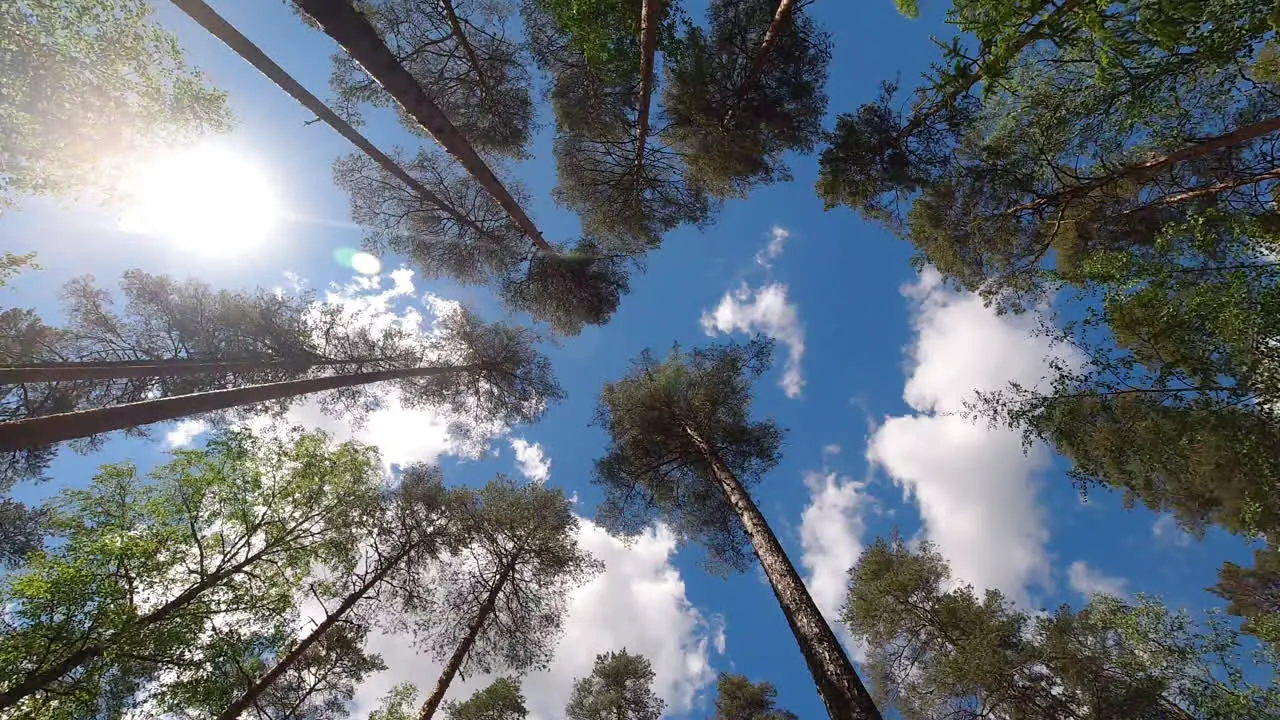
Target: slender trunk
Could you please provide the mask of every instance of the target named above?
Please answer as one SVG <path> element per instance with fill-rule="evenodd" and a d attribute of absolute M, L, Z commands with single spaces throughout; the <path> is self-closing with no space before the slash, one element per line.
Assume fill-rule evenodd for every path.
<path fill-rule="evenodd" d="M 476 74 L 477 82 L 481 92 L 482 101 L 491 96 L 492 91 L 486 81 L 480 61 L 473 47 L 466 36 L 451 0 L 439 0 L 445 13 L 453 35 L 457 37 L 460 46 Z"/>
<path fill-rule="evenodd" d="M 437 208 L 457 222 L 486 237 L 491 235 L 465 214 L 429 190 L 392 159 L 379 149 L 298 82 L 202 0 L 170 0 L 181 10 L 243 58 L 278 86 L 360 150 L 425 202 Z"/>
<path fill-rule="evenodd" d="M 110 650 L 118 636 L 136 634 L 164 621 L 187 606 L 205 592 L 249 567 L 267 554 L 269 548 L 263 548 L 230 568 L 211 574 L 159 608 L 141 617 L 135 622 L 112 637 L 108 643 L 87 644 L 45 670 L 30 675 L 0 694 L 0 711 L 13 706 L 23 699 L 55 683 L 61 678 Z"/>
<path fill-rule="evenodd" d="M 1253 175 L 1167 195 L 1120 214 L 1124 215 L 1135 214 L 1150 208 L 1172 205 L 1207 196 L 1214 195 L 1247 186 L 1280 179 L 1280 167 L 1259 174 Z"/>
<path fill-rule="evenodd" d="M 424 703 L 419 714 L 419 720 L 430 720 L 439 707 L 454 677 L 460 669 L 480 633 L 495 609 L 498 597 L 514 571 L 515 559 L 504 565 L 495 583 L 469 626 L 466 634 L 447 662 L 431 694 Z"/>
<path fill-rule="evenodd" d="M 0 384 L 115 379 L 129 379 L 163 377 L 189 377 L 210 374 L 234 373 L 259 370 L 306 370 L 313 367 L 323 367 L 393 360 L 389 358 L 370 357 L 345 360 L 282 360 L 278 359 L 240 360 L 206 360 L 182 358 L 159 360 L 140 360 L 33 363 L 0 366 Z"/>
<path fill-rule="evenodd" d="M 185 417 L 191 415 L 230 409 L 239 406 L 287 398 L 317 392 L 352 387 L 375 382 L 423 377 L 476 370 L 477 366 L 423 367 L 357 373 L 318 378 L 296 380 L 182 395 L 0 423 L 0 451 L 13 451 L 41 447 L 62 441 Z"/>
<path fill-rule="evenodd" d="M 636 149 L 634 161 L 634 169 L 639 170 L 643 164 L 649 130 L 651 99 L 653 88 L 654 69 L 657 44 L 657 29 L 661 0 L 643 0 L 641 16 L 640 77 L 639 101 L 637 117 Z"/>
<path fill-rule="evenodd" d="M 927 109 L 912 116 L 911 121 L 898 132 L 897 136 L 900 141 L 908 137 L 921 127 L 931 118 L 945 108 L 951 105 L 970 90 L 976 84 L 985 79 L 977 62 L 969 64 L 969 74 L 964 82 L 954 88 L 938 101 L 931 104 Z M 1019 52 L 1033 42 L 1043 38 L 1035 31 L 1037 26 L 1032 26 L 1024 31 L 1020 32 L 1004 53 L 1007 58 L 1016 57 Z M 1081 0 L 1064 0 L 1064 2 L 1047 14 L 1038 26 L 1045 26 L 1073 10 L 1080 4 Z"/>
<path fill-rule="evenodd" d="M 555 255 L 555 249 L 547 243 L 534 223 L 481 157 L 384 43 L 377 31 L 348 0 L 294 0 L 295 4 L 316 22 L 377 82 L 448 151 L 503 208 L 520 228 L 541 251 Z"/>
<path fill-rule="evenodd" d="M 1040 208 L 1049 205 L 1056 205 L 1067 199 L 1078 198 L 1106 185 L 1121 179 L 1139 179 L 1182 162 L 1236 146 L 1280 130 L 1280 117 L 1261 121 L 1238 129 L 1232 132 L 1206 139 L 1162 156 L 1142 162 L 1120 167 L 1112 173 L 1065 188 L 1057 192 L 1005 210 L 1001 215 L 1011 215 Z"/>
<path fill-rule="evenodd" d="M 805 587 L 800 577 L 764 517 L 739 481 L 725 466 L 718 454 L 691 425 L 685 425 L 686 432 L 709 464 L 726 497 L 739 516 L 755 553 L 761 564 L 795 637 L 831 720 L 883 720 L 881 715 L 846 654 Z"/>
<path fill-rule="evenodd" d="M 790 21 L 796 4 L 795 0 L 779 0 L 778 6 L 761 42 L 750 62 L 736 93 L 734 106 L 729 109 L 721 124 L 724 129 L 731 126 L 735 117 L 740 111 L 758 80 L 766 63 L 767 58 L 783 29 Z"/>
<path fill-rule="evenodd" d="M 269 670 L 261 676 L 229 707 L 219 715 L 217 720 L 234 720 L 257 701 L 260 696 L 285 672 L 305 654 L 334 625 L 345 617 L 347 613 L 375 587 L 416 548 L 418 544 L 410 544 L 388 561 L 359 587 L 345 598 L 343 602 L 319 624 L 315 627 L 313 631 Z"/>

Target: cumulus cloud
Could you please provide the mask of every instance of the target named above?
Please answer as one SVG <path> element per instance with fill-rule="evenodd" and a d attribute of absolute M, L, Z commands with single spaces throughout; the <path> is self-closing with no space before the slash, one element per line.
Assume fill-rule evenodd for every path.
<path fill-rule="evenodd" d="M 729 334 L 736 332 L 751 334 L 763 334 L 782 344 L 788 350 L 780 385 L 788 398 L 798 398 L 805 383 L 800 368 L 805 349 L 805 333 L 799 319 L 798 307 L 787 298 L 787 285 L 779 283 L 771 283 L 753 290 L 744 283 L 738 290 L 726 293 L 713 311 L 705 311 L 700 320 L 705 333 L 710 336 L 720 333 Z"/>
<path fill-rule="evenodd" d="M 208 431 L 210 426 L 207 422 L 197 419 L 185 419 L 176 423 L 173 428 L 166 433 L 164 440 L 165 445 L 171 449 L 184 448 L 190 446 L 194 439 Z"/>
<path fill-rule="evenodd" d="M 1104 594 L 1123 598 L 1127 596 L 1127 579 L 1109 576 L 1090 566 L 1083 561 L 1074 561 L 1068 567 L 1068 582 L 1072 590 L 1083 596 L 1086 600 L 1096 595 Z"/>
<path fill-rule="evenodd" d="M 946 290 L 937 271 L 926 269 L 917 282 L 902 289 L 912 305 L 915 339 L 910 349 L 911 365 L 903 396 L 913 413 L 889 418 L 873 430 L 868 443 L 867 459 L 880 467 L 917 502 L 927 537 L 937 545 L 958 578 L 979 588 L 998 588 L 1019 603 L 1028 603 L 1028 586 L 1048 583 L 1049 565 L 1045 550 L 1049 535 L 1037 496 L 1037 473 L 1049 464 L 1048 451 L 1037 445 L 1026 455 L 1018 432 L 974 423 L 957 415 L 976 391 L 1001 389 L 1013 380 L 1032 387 L 1047 373 L 1047 356 L 1056 351 L 1046 339 L 1033 334 L 1039 323 L 1035 315 L 997 316 L 975 295 Z"/>
<path fill-rule="evenodd" d="M 557 645 L 556 654 L 547 670 L 529 673 L 522 682 L 531 715 L 536 720 L 551 720 L 562 716 L 574 679 L 589 674 L 597 654 L 623 648 L 651 659 L 655 673 L 655 691 L 667 701 L 667 716 L 681 716 L 693 707 L 696 695 L 713 681 L 716 674 L 709 663 L 712 648 L 718 653 L 724 642 L 723 618 L 706 618 L 688 601 L 681 573 L 671 563 L 677 544 L 674 534 L 663 526 L 651 528 L 631 543 L 622 542 L 588 520 L 582 519 L 578 538 L 583 547 L 604 563 L 607 570 L 572 593 L 564 634 Z M 354 718 L 364 718 L 392 686 L 404 682 L 416 683 L 424 696 L 440 673 L 441 664 L 415 651 L 410 640 L 402 635 L 381 634 L 372 640 L 370 650 L 381 653 L 390 668 L 365 682 L 356 692 Z M 447 697 L 459 700 L 492 681 L 493 677 L 469 677 L 454 682 Z"/>
<path fill-rule="evenodd" d="M 348 419 L 324 413 L 316 398 L 308 398 L 290 407 L 285 416 L 285 424 L 326 431 L 338 441 L 353 440 L 378 446 L 387 465 L 419 462 L 434 463 L 443 454 L 474 456 L 482 452 L 488 443 L 506 433 L 508 428 L 499 424 L 471 427 L 464 433 L 454 418 L 437 409 L 428 407 L 407 407 L 399 392 L 384 385 L 374 387 L 381 405 L 357 425 Z M 331 285 L 323 294 L 324 303 L 341 307 L 346 323 L 367 325 L 375 330 L 391 327 L 403 328 L 425 340 L 431 336 L 434 319 L 458 307 L 458 303 L 429 294 L 417 295 L 412 270 L 401 268 L 380 276 L 355 276 L 350 283 Z M 277 425 L 276 421 L 263 418 L 249 425 L 263 431 Z M 293 277 L 294 286 L 301 286 L 301 280 Z"/>
<path fill-rule="evenodd" d="M 863 551 L 862 538 L 866 528 L 863 517 L 867 500 L 865 484 L 831 472 L 805 472 L 803 480 L 810 493 L 810 499 L 802 514 L 800 533 L 802 550 L 801 563 L 806 570 L 805 584 L 822 614 L 848 644 L 848 636 L 838 618 L 847 593 L 848 572 Z"/>
<path fill-rule="evenodd" d="M 782 253 L 791 234 L 787 229 L 775 225 L 771 228 L 769 243 L 755 255 L 755 262 L 765 268 L 771 268 L 773 260 L 777 259 Z"/>
<path fill-rule="evenodd" d="M 550 476 L 551 460 L 545 457 L 542 446 L 538 443 L 531 443 L 521 438 L 513 438 L 510 443 L 515 456 L 516 467 L 523 476 L 532 482 L 541 484 L 546 482 Z"/>

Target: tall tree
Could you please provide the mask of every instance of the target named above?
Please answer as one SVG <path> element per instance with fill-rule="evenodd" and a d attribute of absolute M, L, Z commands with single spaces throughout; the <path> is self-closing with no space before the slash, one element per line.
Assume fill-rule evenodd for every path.
<path fill-rule="evenodd" d="M 408 256 L 429 276 L 447 276 L 464 283 L 490 282 L 498 285 L 509 307 L 549 323 L 557 333 L 575 335 L 587 324 L 604 324 L 628 289 L 624 257 L 601 255 L 586 239 L 571 249 L 554 247 L 514 222 L 507 209 L 474 178 L 456 174 L 446 159 L 424 151 L 410 164 L 382 152 L 345 120 L 311 93 L 202 0 L 173 0 L 174 4 L 359 149 L 367 159 L 356 156 L 341 159 L 334 165 L 338 182 L 350 195 L 354 219 L 366 229 L 366 244 L 374 251 L 392 250 Z M 562 277 L 572 278 L 566 287 L 557 281 Z M 520 102 L 519 94 L 503 96 Z M 369 87 L 377 99 L 385 96 Z"/>
<path fill-rule="evenodd" d="M 410 599 L 408 606 L 418 610 L 412 625 L 445 667 L 418 714 L 422 720 L 430 720 L 439 708 L 449 687 L 457 673 L 521 672 L 546 665 L 561 627 L 568 590 L 585 580 L 599 565 L 577 545 L 577 521 L 562 491 L 538 485 L 519 486 L 500 476 L 477 492 L 474 503 L 462 518 L 462 526 L 474 542 L 448 560 L 440 570 L 435 592 L 425 597 Z"/>
<path fill-rule="evenodd" d="M 363 0 L 357 6 L 397 59 L 459 131 L 480 151 L 517 159 L 524 157 L 534 124 L 531 79 L 521 44 L 507 36 L 506 28 L 514 9 L 503 0 L 444 0 L 438 3 L 423 3 L 410 0 Z M 348 53 L 335 54 L 331 84 L 340 99 L 339 110 L 349 119 L 358 122 L 360 105 L 389 106 L 397 102 Z M 400 109 L 404 125 L 420 135 L 426 132 L 417 120 Z"/>
<path fill-rule="evenodd" d="M 49 458 L 52 443 L 194 414 L 228 411 L 260 403 L 251 411 L 282 410 L 288 400 L 309 392 L 331 391 L 319 399 L 322 408 L 356 421 L 381 401 L 366 383 L 393 380 L 406 401 L 452 407 L 464 420 L 535 418 L 544 403 L 560 396 L 546 360 L 531 346 L 537 338 L 527 330 L 483 323 L 465 309 L 440 315 L 430 337 L 397 323 L 383 323 L 338 304 L 316 304 L 308 296 L 215 292 L 200 282 L 176 283 L 163 275 L 124 274 L 124 313 L 115 313 L 109 295 L 86 278 L 68 285 L 68 327 L 51 329 L 28 311 L 7 311 L 0 319 L 15 328 L 2 352 L 17 361 L 46 360 L 126 359 L 257 360 L 245 369 L 215 363 L 215 372 L 175 378 L 157 369 L 150 377 L 4 386 L 5 433 L 0 445 L 9 454 L 13 477 L 37 475 Z"/>
<path fill-rule="evenodd" d="M 662 715 L 666 703 L 652 690 L 655 675 L 649 660 L 642 656 L 629 653 L 624 650 L 597 655 L 591 675 L 576 679 L 564 713 L 569 720 L 658 720 Z"/>
<path fill-rule="evenodd" d="M 33 555 L 26 566 L 5 576 L 0 591 L 6 611 L 0 623 L 0 709 L 26 717 L 63 718 L 112 716 L 133 702 L 134 695 L 169 672 L 189 666 L 203 654 L 202 644 L 219 640 L 217 628 L 232 622 L 248 628 L 286 616 L 305 577 L 314 566 L 339 565 L 356 550 L 357 539 L 380 503 L 382 477 L 379 459 L 370 449 L 349 444 L 332 448 L 324 434 L 295 434 L 275 439 L 255 438 L 244 433 L 226 433 L 212 440 L 204 451 L 182 451 L 144 477 L 130 464 L 104 466 L 87 489 L 65 491 L 50 507 L 50 526 L 60 541 Z"/>
<path fill-rule="evenodd" d="M 525 720 L 528 715 L 524 697 L 517 680 L 507 677 L 500 677 L 488 686 L 477 691 L 467 700 L 460 702 L 449 702 L 444 705 L 445 714 L 448 720 Z"/>
<path fill-rule="evenodd" d="M 775 687 L 767 682 L 753 683 L 744 675 L 720 673 L 716 681 L 715 720 L 797 720 L 797 716 L 789 710 L 778 708 L 776 704 L 777 692 Z"/>
<path fill-rule="evenodd" d="M 12 0 L 0 9 L 0 125 L 0 206 L 14 203 L 22 194 L 70 195 L 87 188 L 111 191 L 119 177 L 120 161 L 151 149 L 187 141 L 201 134 L 228 129 L 230 117 L 223 95 L 209 86 L 204 77 L 188 65 L 172 36 L 151 19 L 151 5 L 143 0 Z"/>
<path fill-rule="evenodd" d="M 662 362 L 646 350 L 623 379 L 604 385 L 595 421 L 607 430 L 611 441 L 606 455 L 596 462 L 594 483 L 602 487 L 606 498 L 597 513 L 600 522 L 610 530 L 635 535 L 656 515 L 673 525 L 681 535 L 702 542 L 713 567 L 746 569 L 748 542 L 770 582 L 832 720 L 879 720 L 879 713 L 845 653 L 817 607 L 748 490 L 777 462 L 783 433 L 773 422 L 750 420 L 751 382 L 768 368 L 772 345 L 760 339 L 745 345 L 729 344 L 685 352 L 677 348 Z"/>
<path fill-rule="evenodd" d="M 470 490 L 445 489 L 438 468 L 415 464 L 400 471 L 398 482 L 363 532 L 362 554 L 341 558 L 345 563 L 323 569 L 323 578 L 311 583 L 310 596 L 321 608 L 306 634 L 283 632 L 270 653 L 264 652 L 263 643 L 251 634 L 249 643 L 231 644 L 236 651 L 211 658 L 210 666 L 185 673 L 191 678 L 184 692 L 166 691 L 168 710 L 231 720 L 246 714 L 264 719 L 277 717 L 284 708 L 314 708 L 317 713 L 344 706 L 365 674 L 381 669 L 381 661 L 364 653 L 364 635 L 379 616 L 400 613 L 402 603 L 390 600 L 399 593 L 412 593 L 426 581 L 438 555 L 456 549 L 466 541 L 455 521 L 455 510 L 470 499 Z M 282 716 L 295 717 L 297 709 Z"/>
<path fill-rule="evenodd" d="M 463 308 L 440 315 L 430 337 L 396 335 L 397 351 L 366 368 L 358 367 L 337 373 L 184 394 L 27 418 L 1 423 L 0 450 L 21 452 L 40 449 L 53 443 L 203 413 L 225 411 L 248 405 L 291 399 L 308 393 L 351 390 L 374 382 L 393 382 L 408 404 L 429 404 L 449 409 L 465 422 L 520 422 L 540 416 L 547 402 L 561 396 L 546 359 L 532 347 L 536 337 L 526 329 L 485 323 Z M 368 407 L 377 405 L 377 396 L 355 396 Z M 347 400 L 340 409 L 360 409 L 359 404 Z"/>
<path fill-rule="evenodd" d="M 806 2 L 763 0 L 717 0 L 708 6 L 708 30 L 690 26 L 681 39 L 675 62 L 667 64 L 667 84 L 663 93 L 663 105 L 669 121 L 665 137 L 685 158 L 689 180 L 718 197 L 743 196 L 755 185 L 792 179 L 782 155 L 787 152 L 811 153 L 821 137 L 827 99 L 824 89 L 831 49 L 829 37 L 803 12 Z"/>
<path fill-rule="evenodd" d="M 1065 606 L 1037 617 L 1018 609 L 996 590 L 977 595 L 970 586 L 955 587 L 943 558 L 927 543 L 915 551 L 898 537 L 876 541 L 853 567 L 844 618 L 852 633 L 869 647 L 868 662 L 878 697 L 897 708 L 904 720 L 945 717 L 950 718 L 1016 717 L 1031 720 L 1127 718 L 1170 718 L 1275 717 L 1280 711 L 1280 695 L 1275 688 L 1249 682 L 1240 671 L 1250 661 L 1234 629 L 1211 614 L 1201 627 L 1185 613 L 1172 613 L 1154 598 L 1140 596 L 1133 604 L 1101 595 L 1077 611 Z"/>
<path fill-rule="evenodd" d="M 672 1 L 647 5 L 639 0 L 622 3 L 595 2 L 584 6 L 552 0 L 531 0 L 524 5 L 524 20 L 535 60 L 550 77 L 549 97 L 556 120 L 556 135 L 552 145 L 557 164 L 556 201 L 579 214 L 585 231 L 598 239 L 609 252 L 635 253 L 658 246 L 666 232 L 684 223 L 703 225 L 714 208 L 706 192 L 686 182 L 682 158 L 661 140 L 664 131 L 652 109 L 652 94 L 657 85 L 649 51 L 669 53 L 675 46 L 675 27 L 680 10 Z"/>

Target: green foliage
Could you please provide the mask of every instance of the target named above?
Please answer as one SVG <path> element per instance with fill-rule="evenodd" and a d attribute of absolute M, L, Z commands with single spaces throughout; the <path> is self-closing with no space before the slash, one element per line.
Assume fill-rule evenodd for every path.
<path fill-rule="evenodd" d="M 0 255 L 0 287 L 4 287 L 14 276 L 26 270 L 39 269 L 39 265 L 35 261 L 36 254 L 32 252 L 19 255 L 6 251 Z"/>
<path fill-rule="evenodd" d="M 379 707 L 370 712 L 368 720 L 413 720 L 417 717 L 416 708 L 418 691 L 416 687 L 409 683 L 403 683 L 395 686 L 388 692 L 380 702 Z"/>
<path fill-rule="evenodd" d="M 681 39 L 675 62 L 666 64 L 667 83 L 662 96 L 668 123 L 663 136 L 683 157 L 689 182 L 720 198 L 745 195 L 753 185 L 791 180 L 791 174 L 781 155 L 787 152 L 811 153 L 821 135 L 827 100 L 824 89 L 830 55 L 830 40 L 801 9 L 796 9 L 767 49 L 761 43 L 779 4 L 774 0 L 715 0 L 708 7 L 709 30 L 689 26 Z"/>
<path fill-rule="evenodd" d="M 202 133 L 226 130 L 230 119 L 223 94 L 211 89 L 201 74 L 189 68 L 173 36 L 152 20 L 150 3 L 139 0 L 9 0 L 0 9 L 0 151 L 0 206 L 15 203 L 20 196 L 32 194 L 73 195 L 86 188 L 112 191 L 123 162 L 143 151 L 184 142 Z"/>
<path fill-rule="evenodd" d="M 1254 566 L 1246 568 L 1230 562 L 1224 564 L 1219 573 L 1219 583 L 1208 589 L 1229 602 L 1227 612 L 1245 618 L 1242 629 L 1265 642 L 1270 643 L 1280 658 L 1280 552 L 1273 547 L 1254 550 Z"/>
<path fill-rule="evenodd" d="M 110 715 L 129 704 L 141 688 L 161 678 L 182 682 L 183 672 L 199 667 L 205 653 L 224 653 L 229 638 L 220 631 L 231 622 L 242 628 L 275 627 L 293 611 L 296 591 L 314 567 L 347 565 L 378 510 L 382 487 L 380 461 L 371 449 L 349 444 L 332 447 L 323 434 L 294 434 L 282 439 L 261 439 L 242 433 L 225 433 L 213 439 L 203 451 L 182 451 L 143 478 L 131 464 L 105 465 L 86 489 L 66 490 L 50 507 L 49 528 L 59 541 L 32 555 L 27 565 L 6 575 L 0 588 L 0 601 L 7 609 L 0 631 L 0 703 L 26 717 L 50 720 Z M 163 685 L 151 691 L 163 698 Z"/>
<path fill-rule="evenodd" d="M 568 44 L 580 53 L 587 64 L 602 77 L 609 78 L 612 84 L 620 85 L 639 82 L 639 40 L 643 0 L 532 0 L 535 7 L 546 15 L 565 34 Z"/>
<path fill-rule="evenodd" d="M 995 590 L 979 596 L 968 586 L 954 587 L 945 560 L 927 543 L 915 551 L 898 537 L 877 541 L 854 566 L 843 618 L 854 636 L 869 648 L 868 663 L 877 695 L 897 708 L 905 720 L 936 717 L 975 718 L 992 716 L 1037 719 L 1072 717 L 1084 719 L 1147 717 L 1211 718 L 1274 717 L 1280 712 L 1280 695 L 1274 687 L 1246 682 L 1243 672 L 1250 662 L 1236 631 L 1211 612 L 1199 625 L 1184 612 L 1173 613 L 1154 598 L 1141 596 L 1131 603 L 1100 595 L 1078 611 L 1066 606 L 1036 617 L 1019 609 Z"/>
<path fill-rule="evenodd" d="M 524 697 L 517 680 L 507 677 L 503 677 L 496 680 L 488 686 L 477 691 L 465 701 L 446 703 L 444 709 L 448 720 L 524 720 L 528 715 Z"/>
<path fill-rule="evenodd" d="M 422 588 L 422 596 L 405 599 L 412 616 L 407 620 L 433 654 L 444 662 L 460 651 L 466 654 L 457 670 L 470 675 L 503 670 L 518 673 L 546 666 L 562 625 L 569 591 L 599 570 L 599 564 L 577 544 L 578 522 L 563 491 L 534 484 L 520 485 L 500 476 L 472 494 L 467 506 L 459 509 L 459 527 L 470 542 L 462 550 L 443 559 L 431 586 Z"/>
<path fill-rule="evenodd" d="M 666 703 L 652 691 L 654 672 L 648 659 L 627 652 L 625 648 L 620 651 L 601 654 L 597 656 L 591 675 L 576 680 L 565 711 L 568 720 L 659 720 Z"/>
<path fill-rule="evenodd" d="M 796 715 L 790 711 L 776 706 L 777 692 L 773 685 L 767 682 L 752 683 L 745 675 L 721 673 L 717 676 L 714 720 L 798 720 Z"/>
<path fill-rule="evenodd" d="M 632 535 L 642 532 L 656 516 L 671 524 L 681 536 L 698 541 L 705 548 L 710 566 L 721 569 L 744 569 L 748 561 L 745 530 L 693 434 L 714 448 L 724 466 L 748 489 L 777 463 L 783 432 L 771 421 L 753 421 L 749 418 L 752 382 L 770 366 L 771 343 L 758 339 L 746 344 L 731 343 L 684 352 L 677 347 L 662 361 L 646 350 L 635 360 L 624 378 L 603 386 L 594 422 L 609 432 L 610 444 L 604 457 L 596 461 L 593 481 L 606 495 L 596 517 L 609 531 Z"/>

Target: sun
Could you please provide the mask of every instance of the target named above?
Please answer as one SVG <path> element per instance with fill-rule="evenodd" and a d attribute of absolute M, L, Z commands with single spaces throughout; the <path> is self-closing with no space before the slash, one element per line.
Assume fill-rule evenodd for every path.
<path fill-rule="evenodd" d="M 207 256 L 230 256 L 243 254 L 268 241 L 280 224 L 282 210 L 277 189 L 262 166 L 243 154 L 218 145 L 201 144 L 156 155 L 140 163 L 128 173 L 121 187 L 124 204 L 119 223 L 123 230 L 148 235 L 173 244 L 182 251 Z"/>

